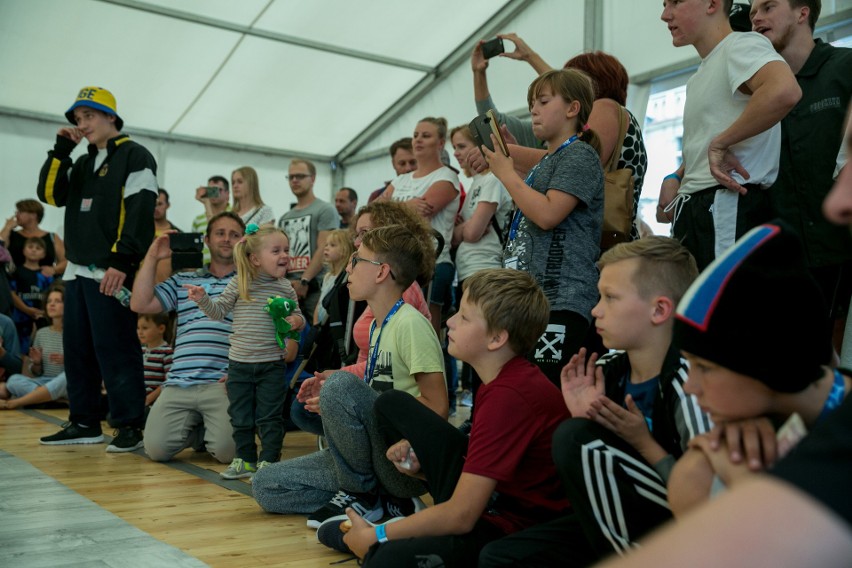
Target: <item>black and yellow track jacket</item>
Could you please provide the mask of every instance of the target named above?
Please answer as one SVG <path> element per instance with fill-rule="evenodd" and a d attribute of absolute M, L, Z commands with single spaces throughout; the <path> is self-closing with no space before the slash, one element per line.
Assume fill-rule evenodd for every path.
<path fill-rule="evenodd" d="M 76 145 L 73 141 L 57 134 L 56 142 L 41 170 L 37 190 L 39 199 L 46 204 L 65 208 L 65 247 L 68 260 L 84 267 L 114 268 L 125 273 L 130 283 L 154 236 L 153 212 L 157 196 L 156 163 L 152 155 L 143 147 L 122 134 L 107 142 L 107 156 L 96 172 L 93 168 L 98 151 L 94 145 L 72 165 L 70 155 Z"/>

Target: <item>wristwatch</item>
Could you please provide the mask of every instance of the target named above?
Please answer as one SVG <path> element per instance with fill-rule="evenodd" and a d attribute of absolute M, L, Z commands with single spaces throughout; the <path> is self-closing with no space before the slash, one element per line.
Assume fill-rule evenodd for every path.
<path fill-rule="evenodd" d="M 302 278 L 301 277 L 300 282 L 303 286 L 308 287 L 310 283 L 310 282 L 308 279 Z"/>

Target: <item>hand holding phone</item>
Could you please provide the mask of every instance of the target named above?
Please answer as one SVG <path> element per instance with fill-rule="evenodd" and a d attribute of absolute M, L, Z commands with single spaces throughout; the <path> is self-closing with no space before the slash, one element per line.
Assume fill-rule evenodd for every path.
<path fill-rule="evenodd" d="M 220 195 L 221 188 L 217 186 L 207 186 L 203 197 L 208 198 L 218 198 Z"/>
<path fill-rule="evenodd" d="M 481 47 L 484 59 L 489 59 L 505 52 L 503 39 L 499 37 L 496 37 L 492 39 L 482 42 Z"/>
<path fill-rule="evenodd" d="M 493 152 L 495 149 L 491 136 L 493 134 L 497 140 L 501 151 L 505 156 L 509 155 L 508 147 L 500 129 L 500 127 L 494 109 L 489 109 L 485 114 L 477 116 L 469 125 L 472 134 L 478 148 L 484 146 Z"/>

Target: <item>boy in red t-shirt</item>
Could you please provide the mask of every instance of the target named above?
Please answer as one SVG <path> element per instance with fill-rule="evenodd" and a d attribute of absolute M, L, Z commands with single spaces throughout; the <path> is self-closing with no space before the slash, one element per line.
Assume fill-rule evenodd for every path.
<path fill-rule="evenodd" d="M 387 456 L 401 472 L 427 481 L 436 505 L 391 524 L 372 526 L 351 510 L 347 510 L 352 527 L 343 538 L 345 546 L 364 559 L 366 566 L 416 566 L 426 555 L 444 566 L 475 566 L 480 549 L 488 542 L 541 522 L 564 516 L 569 507 L 551 458 L 551 439 L 555 429 L 568 415 L 557 388 L 523 356 L 532 349 L 548 323 L 549 305 L 541 289 L 527 273 L 506 269 L 487 269 L 466 279 L 459 312 L 448 321 L 449 354 L 472 365 L 484 384 L 475 397 L 476 418 L 469 440 L 446 422 L 402 391 L 387 391 L 376 400 L 375 409 L 378 424 L 390 446 Z"/>

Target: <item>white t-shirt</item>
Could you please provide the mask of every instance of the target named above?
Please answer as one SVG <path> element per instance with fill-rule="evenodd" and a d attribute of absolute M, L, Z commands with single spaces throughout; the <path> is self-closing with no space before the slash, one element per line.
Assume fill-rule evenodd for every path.
<path fill-rule="evenodd" d="M 751 98 L 737 89 L 769 62 L 785 60 L 775 52 L 768 38 L 755 32 L 733 32 L 727 36 L 703 59 L 696 73 L 688 80 L 684 113 L 683 154 L 685 173 L 679 192 L 687 194 L 720 185 L 709 171 L 708 150 L 711 140 L 725 130 L 741 115 Z M 731 150 L 751 176 L 747 181 L 736 173 L 731 176 L 740 183 L 757 184 L 764 188 L 772 185 L 777 177 L 780 153 L 781 127 L 780 122 L 766 131 L 732 146 Z"/>
<path fill-rule="evenodd" d="M 480 270 L 488 268 L 499 268 L 502 264 L 502 252 L 503 246 L 490 221 L 488 227 L 480 240 L 474 243 L 464 242 L 459 244 L 456 255 L 456 264 L 459 281 L 463 280 Z M 479 203 L 484 202 L 497 204 L 495 215 L 498 225 L 502 230 L 509 219 L 512 207 L 512 199 L 503 185 L 492 173 L 475 175 L 470 189 L 467 193 L 466 198 L 460 213 L 463 220 L 467 221 L 471 219 Z"/>
<path fill-rule="evenodd" d="M 444 166 L 418 179 L 413 177 L 413 172 L 398 176 L 391 182 L 394 188 L 392 199 L 396 201 L 406 201 L 410 199 L 423 196 L 431 186 L 440 181 L 447 181 L 451 183 L 456 192 L 454 199 L 431 218 L 431 226 L 444 237 L 445 245 L 441 253 L 436 260 L 437 263 L 451 263 L 450 248 L 455 219 L 459 209 L 459 200 L 460 186 L 457 174 L 448 167 Z"/>

